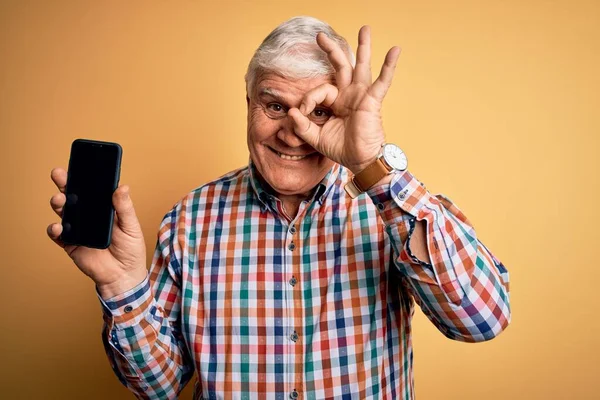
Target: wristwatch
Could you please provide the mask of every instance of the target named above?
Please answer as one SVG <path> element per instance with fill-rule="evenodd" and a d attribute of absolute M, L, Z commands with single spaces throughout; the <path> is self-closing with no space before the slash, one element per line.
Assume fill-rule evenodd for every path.
<path fill-rule="evenodd" d="M 361 193 L 366 191 L 387 175 L 396 171 L 404 171 L 407 167 L 407 158 L 405 154 L 397 145 L 389 143 L 384 143 L 380 152 L 376 160 L 354 176 L 345 186 L 345 190 L 351 198 L 355 198 Z"/>

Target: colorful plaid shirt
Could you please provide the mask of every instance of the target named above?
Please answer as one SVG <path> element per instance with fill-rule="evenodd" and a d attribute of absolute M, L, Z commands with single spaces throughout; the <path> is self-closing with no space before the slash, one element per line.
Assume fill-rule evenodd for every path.
<path fill-rule="evenodd" d="M 140 285 L 121 295 L 102 302 L 104 319 L 103 341 L 111 364 L 118 378 L 140 399 L 175 398 L 196 371 L 194 399 L 414 399 L 413 362 L 411 321 L 416 303 L 438 330 L 450 339 L 467 342 L 489 341 L 510 323 L 508 272 L 500 261 L 482 244 L 467 217 L 444 195 L 433 195 L 408 171 L 396 174 L 390 184 L 376 187 L 352 200 L 343 190 L 350 173 L 337 163 L 307 200 L 301 203 L 297 216 L 291 220 L 283 210 L 282 203 L 262 186 L 251 161 L 250 165 L 197 188 L 175 204 L 162 221 L 149 274 Z M 411 237 L 417 221 L 425 220 L 429 263 L 419 259 L 411 252 Z"/>

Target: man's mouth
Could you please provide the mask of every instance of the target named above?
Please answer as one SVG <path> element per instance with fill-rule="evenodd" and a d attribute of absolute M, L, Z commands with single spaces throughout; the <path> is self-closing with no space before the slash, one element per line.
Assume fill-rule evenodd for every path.
<path fill-rule="evenodd" d="M 306 154 L 304 155 L 293 155 L 280 152 L 274 149 L 269 147 L 270 149 L 282 159 L 292 161 L 298 161 L 310 156 L 315 153 Z"/>

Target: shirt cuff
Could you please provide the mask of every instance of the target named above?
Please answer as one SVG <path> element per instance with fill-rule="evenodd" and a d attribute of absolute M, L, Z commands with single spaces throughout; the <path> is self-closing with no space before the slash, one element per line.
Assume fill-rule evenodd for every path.
<path fill-rule="evenodd" d="M 418 180 L 407 170 L 396 173 L 389 184 L 382 185 L 371 188 L 367 193 L 377 207 L 381 210 L 386 208 L 390 200 L 393 200 L 401 209 L 414 217 L 418 220 L 421 220 L 427 211 L 424 207 L 430 200 L 431 196 L 426 189 L 425 185 Z"/>
<path fill-rule="evenodd" d="M 96 289 L 97 295 L 101 303 L 104 315 L 108 319 L 113 321 L 115 328 L 119 330 L 138 324 L 145 316 L 149 312 L 153 299 L 148 273 L 143 281 L 133 288 L 123 293 L 106 300 L 101 297 Z"/>

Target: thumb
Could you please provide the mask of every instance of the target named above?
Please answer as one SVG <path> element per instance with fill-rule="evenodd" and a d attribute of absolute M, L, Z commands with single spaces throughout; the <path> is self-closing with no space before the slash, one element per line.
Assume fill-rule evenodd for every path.
<path fill-rule="evenodd" d="M 129 234 L 140 232 L 140 226 L 133 205 L 130 195 L 128 185 L 118 187 L 113 194 L 112 198 L 114 207 L 117 214 L 117 222 L 120 229 Z"/>
<path fill-rule="evenodd" d="M 322 152 L 319 142 L 320 142 L 320 134 L 321 128 L 301 113 L 299 109 L 295 108 L 288 109 L 288 116 L 292 117 L 294 133 L 317 151 Z"/>

